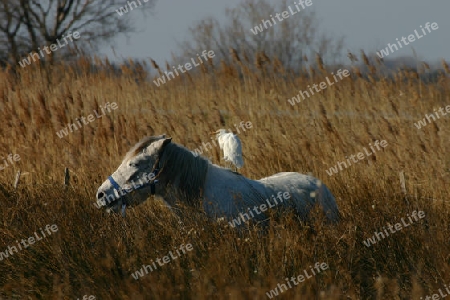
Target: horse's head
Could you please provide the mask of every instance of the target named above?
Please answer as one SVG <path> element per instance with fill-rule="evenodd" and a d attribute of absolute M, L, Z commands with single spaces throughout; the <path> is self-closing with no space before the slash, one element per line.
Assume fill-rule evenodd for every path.
<path fill-rule="evenodd" d="M 159 165 L 159 160 L 166 145 L 171 142 L 171 138 L 166 138 L 165 135 L 146 137 L 139 142 L 129 151 L 120 165 L 117 169 L 99 188 L 96 195 L 97 201 L 97 206 L 105 209 L 109 212 L 118 212 L 121 207 L 123 215 L 127 206 L 133 206 L 142 203 L 147 199 L 148 195 L 156 193 L 158 179 Z"/>

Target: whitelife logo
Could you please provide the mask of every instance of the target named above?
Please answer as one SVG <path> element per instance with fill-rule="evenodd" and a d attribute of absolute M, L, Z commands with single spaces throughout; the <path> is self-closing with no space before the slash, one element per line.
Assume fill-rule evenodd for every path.
<path fill-rule="evenodd" d="M 294 3 L 296 10 L 295 12 L 291 7 L 292 6 L 288 6 L 289 11 L 284 11 L 281 13 L 276 13 L 275 16 L 278 20 L 280 22 L 300 12 L 306 8 L 312 5 L 312 0 L 301 0 L 299 1 Z M 258 25 L 253 28 L 249 29 L 255 36 L 259 33 L 261 33 L 266 29 L 270 28 L 276 24 L 277 24 L 276 20 L 274 19 L 273 15 L 270 15 L 272 22 L 269 20 L 261 20 L 262 22 Z M 300 5 L 302 8 L 298 7 Z"/>
<path fill-rule="evenodd" d="M 178 256 L 174 256 L 174 254 L 170 250 L 168 254 L 162 258 L 162 262 L 161 263 L 161 258 L 157 258 L 156 261 L 161 268 L 164 264 L 170 263 L 169 262 L 178 258 L 183 254 L 186 254 L 186 250 L 188 251 L 192 251 L 193 249 L 193 245 L 189 243 L 185 245 L 183 244 L 177 249 L 175 251 Z M 141 269 L 133 273 L 132 276 L 135 280 L 138 280 L 139 278 L 144 276 L 149 273 L 148 270 L 150 270 L 150 272 L 157 270 L 157 266 L 153 260 L 152 259 L 151 265 L 142 265 Z M 178 251 L 181 250 L 182 254 Z"/>
<path fill-rule="evenodd" d="M 54 44 L 52 44 L 49 46 L 44 46 L 43 49 L 48 54 L 50 54 L 61 48 L 65 47 L 69 42 L 65 38 L 69 38 L 71 42 L 75 41 L 71 38 L 73 37 L 76 40 L 80 38 L 80 33 L 76 31 L 74 33 L 68 32 L 68 34 L 67 35 L 62 37 L 65 42 L 65 44 L 61 44 L 59 39 L 56 40 L 58 45 Z M 45 57 L 42 51 L 38 46 L 38 50 L 41 56 L 41 58 L 38 53 L 34 52 L 30 52 L 28 56 L 21 61 L 20 60 L 19 65 L 23 68 L 26 66 L 31 64 L 31 58 L 35 63 L 36 59 L 36 55 L 38 60 Z M 49 47 L 51 51 L 50 53 L 49 51 Z"/>
<path fill-rule="evenodd" d="M 307 279 L 311 278 L 316 275 L 320 273 L 322 271 L 324 271 L 328 269 L 328 265 L 325 263 L 321 263 L 319 266 L 319 262 L 316 262 L 314 268 L 310 265 L 310 272 L 312 275 L 308 274 L 308 272 L 305 268 L 304 272 L 305 276 L 301 275 L 297 276 L 297 278 L 293 277 L 290 278 L 292 279 L 285 278 L 286 282 L 286 284 L 282 284 L 278 283 L 276 288 L 271 290 L 268 292 L 266 292 L 266 295 L 271 299 L 279 295 L 278 289 L 279 290 L 281 294 L 282 293 L 292 287 L 290 282 L 291 282 L 296 286 Z M 288 284 L 289 288 L 285 285 Z M 315 269 L 318 273 L 316 274 Z"/>
<path fill-rule="evenodd" d="M 70 132 L 74 132 L 74 130 L 77 130 L 83 127 L 80 121 L 81 120 L 77 120 L 76 123 L 68 123 L 67 126 L 58 132 L 56 132 L 57 135 L 60 139 L 68 135 L 70 129 Z M 100 118 L 106 114 L 105 110 L 109 113 L 110 113 L 112 108 L 114 110 L 118 108 L 116 101 L 111 103 L 107 102 L 104 107 L 100 107 L 101 109 L 102 114 L 99 115 L 97 111 L 95 110 L 93 111 L 98 120 Z M 88 125 L 90 123 L 97 119 L 95 119 L 94 115 L 90 114 L 87 118 L 84 117 L 80 117 L 80 118 L 84 125 Z M 89 122 L 86 122 L 86 118 L 87 120 Z"/>
<path fill-rule="evenodd" d="M 328 77 L 327 75 L 326 79 L 325 77 L 326 81 L 321 82 L 318 84 L 313 84 L 312 89 L 308 84 L 308 88 L 310 92 L 309 94 L 308 91 L 298 91 L 300 92 L 296 96 L 291 99 L 288 99 L 288 101 L 293 107 L 295 104 L 295 102 L 299 103 L 303 100 L 301 99 L 300 98 L 301 95 L 304 101 L 307 97 L 308 98 L 315 94 L 314 93 L 313 89 L 314 88 L 316 92 L 320 92 L 320 91 L 325 89 L 328 87 L 333 85 L 339 81 L 336 76 L 336 75 L 342 80 L 350 75 L 349 71 L 345 69 L 342 72 L 340 68 L 336 73 L 338 74 L 334 75 L 334 72 L 330 73 L 333 75 L 334 81 L 335 82 L 331 82 Z M 317 88 L 319 86 L 320 90 Z"/>
<path fill-rule="evenodd" d="M 431 123 L 431 117 L 435 122 L 437 116 L 437 119 L 440 119 L 440 117 L 436 109 L 434 109 L 434 113 L 436 116 L 436 117 L 433 115 L 433 114 L 427 115 L 429 114 L 425 114 L 425 118 L 413 124 L 418 128 L 416 129 L 420 129 L 425 126 L 429 124 L 427 124 L 426 120 L 428 120 L 428 123 Z M 450 105 L 447 105 L 445 108 L 445 112 L 443 107 L 440 107 L 438 111 L 440 112 L 442 116 L 446 116 L 448 112 L 449 114 L 450 112 Z"/>
<path fill-rule="evenodd" d="M 138 6 L 136 2 L 137 1 L 127 1 L 127 3 L 128 4 L 120 8 L 115 10 L 119 16 L 123 16 L 124 14 L 128 13 L 128 10 L 127 5 L 129 6 L 131 12 L 135 7 L 136 9 Z M 139 6 L 142 6 L 141 0 L 137 0 L 139 4 Z M 146 3 L 150 0 L 142 0 L 142 2 Z M 134 6 L 134 8 L 132 7 L 132 3 Z"/>
<path fill-rule="evenodd" d="M 341 170 L 343 170 L 342 165 L 342 164 L 347 168 L 351 165 L 350 157 L 355 164 L 356 163 L 360 160 L 362 160 L 366 158 L 363 152 L 360 152 L 356 155 L 351 154 L 349 159 L 346 156 L 347 162 L 347 164 L 344 160 L 344 162 L 338 162 L 338 164 L 334 166 L 327 170 L 326 169 L 326 173 L 330 176 L 334 175 L 332 174 L 336 174 Z M 387 141 L 383 139 L 380 143 L 377 139 L 374 144 L 374 145 L 379 151 L 381 150 L 380 145 L 384 148 L 388 145 Z M 371 143 L 369 143 L 370 149 L 374 152 L 368 152 L 366 148 L 364 146 L 364 151 L 368 158 L 368 156 L 370 156 L 375 153 L 375 151 Z M 355 158 L 356 156 L 358 159 L 357 161 Z"/>
<path fill-rule="evenodd" d="M 420 27 L 421 28 L 424 35 L 420 35 L 417 31 L 418 30 L 414 30 L 415 36 L 414 34 L 410 34 L 406 39 L 406 37 L 402 36 L 401 40 L 405 46 L 406 46 L 415 41 L 417 36 L 417 39 L 421 39 L 423 37 L 427 35 L 427 33 L 421 24 Z M 387 47 L 385 49 L 379 50 L 381 51 L 376 54 L 381 58 L 386 57 L 394 52 L 399 50 L 399 49 L 395 43 L 393 44 L 388 43 Z M 439 28 L 437 23 L 435 22 L 432 23 L 428 22 L 425 25 L 426 30 L 427 28 L 428 33 L 431 33 L 430 27 L 432 30 L 436 30 Z M 397 43 L 400 48 L 402 48 L 402 42 L 401 44 L 398 38 L 396 38 Z M 405 40 L 408 39 L 409 43 Z"/>
<path fill-rule="evenodd" d="M 159 87 L 161 85 L 166 83 L 166 77 L 168 81 L 169 81 L 180 75 L 177 70 L 178 69 L 181 73 L 185 73 L 193 68 L 190 62 L 184 64 L 185 71 L 183 68 L 183 65 L 179 64 L 177 67 L 173 66 L 174 71 L 176 75 L 176 77 L 173 72 L 169 71 L 165 71 L 163 76 L 159 77 L 155 80 L 153 81 L 155 85 Z M 208 60 L 208 57 L 211 58 L 215 57 L 215 53 L 211 50 L 207 52 L 204 50 L 201 55 L 204 59 L 205 61 Z M 194 67 L 201 66 L 204 62 L 201 58 L 199 54 L 197 54 L 198 61 L 201 63 L 197 64 L 193 57 L 192 59 L 191 57 L 191 61 Z"/>
<path fill-rule="evenodd" d="M 416 212 L 418 211 L 414 211 L 411 213 L 411 217 L 408 213 L 407 215 L 410 222 L 410 223 L 405 222 L 404 218 L 402 216 L 401 221 L 402 223 L 397 223 L 393 226 L 388 223 L 387 227 L 389 228 L 390 234 L 395 233 L 403 229 L 402 224 L 403 224 L 404 227 L 407 227 L 414 223 L 412 219 L 413 217 L 416 222 L 425 217 L 425 213 L 422 211 Z M 384 239 L 389 236 L 389 234 L 386 228 L 386 227 L 383 227 L 384 232 L 386 235 L 383 234 L 383 232 L 375 232 L 373 236 L 364 241 L 363 242 L 366 247 L 371 247 L 369 246 L 374 245 L 379 241 L 381 241 L 381 236 L 383 240 Z M 393 229 L 395 226 L 395 230 Z"/>
<path fill-rule="evenodd" d="M 11 165 L 13 165 L 13 163 L 19 161 L 20 159 L 20 155 L 18 154 L 14 154 L 14 155 L 10 153 L 7 158 L 2 157 L 4 164 L 0 164 L 0 170 L 4 170 L 7 167 Z M 11 163 L 9 165 L 7 161 L 7 160 Z"/>
<path fill-rule="evenodd" d="M 16 240 L 17 245 L 19 249 L 19 250 L 15 246 L 8 246 L 6 250 L 4 252 L 0 252 L 0 261 L 9 257 L 9 255 L 13 256 L 13 252 L 14 250 L 17 254 L 20 249 L 21 250 L 22 250 L 22 246 L 23 244 L 23 248 L 27 248 L 31 245 L 41 240 L 46 237 L 46 235 L 42 229 L 41 227 L 40 230 L 41 236 L 36 232 L 34 232 L 34 237 L 35 235 L 36 239 L 32 236 L 27 239 L 22 239 L 20 242 Z M 46 224 L 45 230 L 49 236 L 53 233 L 57 233 L 58 229 L 57 225 L 53 224 L 54 225 L 50 225 Z M 27 243 L 28 240 L 28 245 Z"/>
<path fill-rule="evenodd" d="M 439 294 L 434 294 L 431 296 L 426 295 L 425 300 L 438 300 L 446 298 L 450 293 L 449 287 L 445 284 L 444 283 L 445 289 L 448 294 L 443 293 L 441 288 L 437 291 L 439 291 Z M 421 300 L 424 298 L 422 297 L 420 297 Z"/>
<path fill-rule="evenodd" d="M 260 211 L 258 211 L 258 206 L 254 206 L 253 209 L 251 208 L 247 208 L 249 214 L 246 213 L 240 213 L 238 218 L 234 219 L 230 222 L 229 223 L 231 227 L 240 226 L 241 222 L 241 218 L 243 222 L 244 223 L 252 218 L 256 217 L 255 216 L 252 211 L 253 210 L 257 215 L 258 215 L 264 212 L 269 208 L 272 208 L 279 204 L 276 199 L 274 195 L 271 196 L 275 204 L 271 205 L 271 203 L 268 198 L 266 201 L 267 205 L 262 203 L 259 207 Z M 278 192 L 277 197 L 279 199 L 280 203 L 283 203 L 283 199 L 286 200 L 290 199 L 291 196 L 290 196 L 289 192 Z M 252 217 L 250 219 L 249 213 Z M 247 220 L 244 218 L 247 217 Z"/>

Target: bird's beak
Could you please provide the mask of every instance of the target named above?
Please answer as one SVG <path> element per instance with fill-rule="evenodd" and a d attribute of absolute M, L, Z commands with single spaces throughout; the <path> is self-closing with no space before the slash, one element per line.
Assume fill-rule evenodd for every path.
<path fill-rule="evenodd" d="M 218 131 L 214 132 L 211 132 L 210 135 L 214 135 L 218 133 Z"/>

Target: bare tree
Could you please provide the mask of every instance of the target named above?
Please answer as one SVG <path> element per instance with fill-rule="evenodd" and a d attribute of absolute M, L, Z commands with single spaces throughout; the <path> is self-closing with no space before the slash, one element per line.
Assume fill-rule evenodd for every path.
<path fill-rule="evenodd" d="M 318 54 L 332 64 L 340 57 L 343 44 L 343 37 L 331 37 L 318 32 L 318 21 L 315 15 L 313 5 L 298 11 L 294 4 L 287 5 L 286 0 L 280 1 L 277 6 L 272 4 L 267 0 L 246 0 L 235 9 L 227 9 L 224 14 L 228 20 L 223 26 L 216 19 L 208 18 L 198 22 L 194 26 L 189 28 L 190 34 L 185 41 L 180 43 L 180 47 L 184 51 L 177 57 L 177 61 L 195 56 L 199 51 L 208 50 L 214 50 L 216 54 L 215 61 L 223 60 L 229 62 L 231 58 L 229 52 L 230 48 L 236 49 L 238 53 L 244 53 L 249 57 L 256 57 L 257 52 L 263 52 L 270 57 L 277 57 L 285 67 L 299 67 L 305 56 Z M 296 12 L 281 21 L 275 17 L 276 13 L 282 13 L 283 11 Z M 256 31 L 257 26 L 261 28 L 260 32 Z"/>
<path fill-rule="evenodd" d="M 133 10 L 139 11 L 144 14 L 154 8 L 155 0 L 138 0 L 134 1 L 114 0 L 0 0 L 0 62 L 6 63 L 17 64 L 20 58 L 33 52 L 39 52 L 47 46 L 58 43 L 75 32 L 80 33 L 76 45 L 78 47 L 83 48 L 89 44 L 91 49 L 97 49 L 100 43 L 108 41 L 117 34 L 122 33 L 126 34 L 136 30 L 132 21 L 136 18 L 130 14 L 137 14 Z M 49 60 L 54 59 L 54 53 L 45 57 Z M 68 52 L 58 51 L 57 56 Z"/>

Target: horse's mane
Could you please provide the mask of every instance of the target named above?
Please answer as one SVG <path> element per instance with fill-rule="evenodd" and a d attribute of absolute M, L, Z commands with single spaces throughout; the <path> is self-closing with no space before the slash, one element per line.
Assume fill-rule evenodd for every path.
<path fill-rule="evenodd" d="M 158 136 L 148 136 L 143 138 L 130 149 L 125 156 L 124 161 L 128 161 L 129 160 L 135 156 L 140 152 L 147 147 L 152 143 L 160 139 L 162 137 Z"/>
<path fill-rule="evenodd" d="M 179 189 L 180 195 L 176 195 L 184 198 L 190 205 L 195 205 L 194 201 L 200 198 L 204 185 L 209 162 L 203 157 L 193 155 L 191 151 L 182 146 L 175 143 L 169 143 L 164 148 L 161 160 L 161 166 L 160 174 L 166 179 L 168 184 L 170 184 Z"/>

